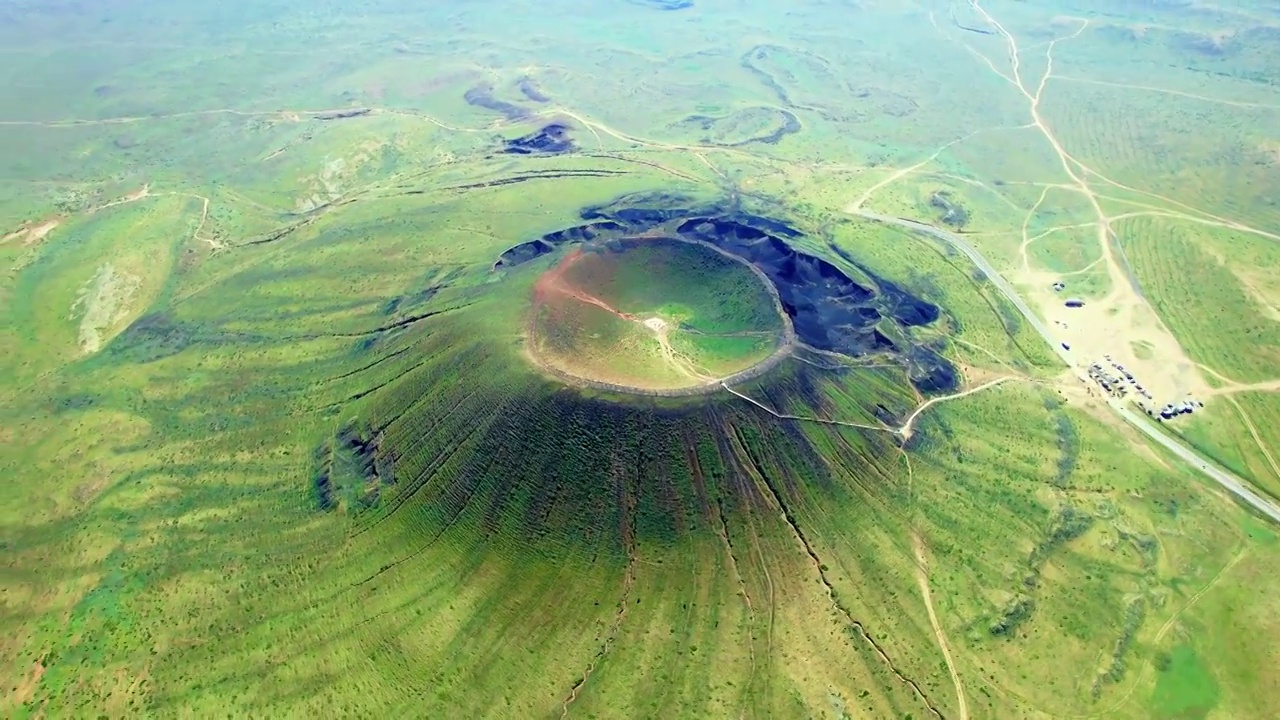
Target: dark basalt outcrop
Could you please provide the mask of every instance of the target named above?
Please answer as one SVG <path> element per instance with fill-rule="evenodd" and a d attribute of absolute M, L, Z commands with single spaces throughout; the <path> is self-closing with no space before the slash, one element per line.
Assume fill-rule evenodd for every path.
<path fill-rule="evenodd" d="M 812 348 L 855 356 L 878 352 L 895 352 L 907 366 L 914 384 L 924 392 L 937 392 L 955 388 L 957 378 L 953 367 L 933 349 L 907 341 L 905 329 L 931 324 L 942 316 L 939 308 L 861 266 L 846 253 L 837 251 L 838 258 L 857 270 L 865 280 L 857 279 L 830 261 L 794 248 L 787 240 L 801 237 L 801 232 L 782 222 L 761 216 L 703 206 L 688 199 L 674 196 L 651 196 L 638 203 L 627 200 L 583 210 L 580 217 L 593 222 L 554 232 L 506 250 L 494 265 L 495 269 L 514 267 L 565 245 L 594 240 L 613 240 L 644 233 L 652 235 L 660 233 L 705 242 L 749 262 L 762 271 L 775 288 L 800 340 Z"/>
<path fill-rule="evenodd" d="M 845 251 L 832 243 L 828 243 L 828 248 L 844 261 L 856 267 L 875 283 L 878 288 L 891 317 L 905 327 L 924 326 L 934 322 L 940 318 L 940 309 L 931 303 L 919 300 L 893 282 L 878 275 L 860 264 Z"/>
<path fill-rule="evenodd" d="M 930 198 L 930 206 L 939 211 L 938 220 L 954 228 L 961 229 L 968 223 L 969 215 L 967 210 L 951 197 L 950 193 L 943 191 L 937 191 Z"/>
<path fill-rule="evenodd" d="M 958 387 L 959 379 L 953 365 L 934 350 L 923 346 L 912 346 L 904 351 L 910 377 L 913 384 L 923 393 L 942 393 L 951 391 Z"/>
<path fill-rule="evenodd" d="M 366 116 L 372 114 L 372 108 L 362 107 L 360 108 L 353 108 L 346 110 L 339 110 L 317 113 L 312 116 L 315 119 L 321 121 L 329 121 L 356 118 Z"/>
<path fill-rule="evenodd" d="M 561 154 L 573 151 L 575 147 L 569 133 L 569 127 L 561 123 L 551 123 L 532 133 L 506 141 L 505 153 L 526 155 L 535 154 Z"/>
<path fill-rule="evenodd" d="M 491 86 L 482 85 L 470 89 L 464 95 L 464 100 L 470 105 L 497 112 L 513 122 L 527 119 L 532 114 L 529 110 L 509 102 L 501 100 L 495 97 Z"/>
<path fill-rule="evenodd" d="M 623 171 L 581 169 L 583 170 L 570 169 L 562 171 L 546 170 L 528 172 L 477 182 L 448 186 L 442 189 L 453 191 L 467 191 L 484 188 L 490 188 L 516 184 L 533 181 L 540 181 L 569 178 L 596 177 L 608 177 L 627 174 Z M 407 195 L 425 194 L 426 190 L 412 190 L 403 193 Z"/>
<path fill-rule="evenodd" d="M 649 229 L 673 220 L 716 213 L 716 209 L 714 205 L 700 204 L 693 199 L 682 196 L 664 193 L 650 193 L 625 197 L 613 203 L 605 205 L 585 207 L 580 213 L 582 220 L 616 220 L 626 225 L 632 231 Z"/>
<path fill-rule="evenodd" d="M 378 504 L 381 486 L 395 481 L 391 457 L 380 451 L 381 436 L 366 428 L 361 428 L 353 423 L 345 423 L 333 439 L 320 445 L 314 452 L 315 468 L 312 478 L 312 489 L 318 509 L 325 511 L 333 510 L 342 505 L 349 511 L 361 511 Z"/>
<path fill-rule="evenodd" d="M 932 323 L 940 316 L 939 307 L 914 297 L 898 286 L 878 277 L 842 253 L 842 257 L 874 282 L 870 287 L 861 284 L 827 260 L 795 250 L 788 243 L 756 227 L 764 218 L 749 216 L 738 218 L 712 217 L 688 219 L 677 227 L 678 235 L 703 240 L 747 260 L 762 270 L 776 288 L 785 310 L 790 317 L 798 337 L 810 347 L 854 356 L 887 351 L 898 352 L 906 362 L 912 382 L 923 392 L 938 392 L 953 389 L 957 383 L 953 367 L 933 350 L 890 338 L 882 321 L 889 318 L 899 329 Z"/>
<path fill-rule="evenodd" d="M 592 240 L 603 235 L 617 234 L 626 230 L 625 226 L 612 221 L 603 221 L 558 231 L 545 235 L 537 240 L 518 245 L 504 252 L 495 264 L 493 268 L 513 267 L 553 251 L 561 245 Z"/>
<path fill-rule="evenodd" d="M 517 82 L 517 86 L 523 96 L 532 101 L 538 103 L 546 103 L 550 101 L 550 97 L 544 94 L 534 80 L 528 77 L 523 77 Z"/>

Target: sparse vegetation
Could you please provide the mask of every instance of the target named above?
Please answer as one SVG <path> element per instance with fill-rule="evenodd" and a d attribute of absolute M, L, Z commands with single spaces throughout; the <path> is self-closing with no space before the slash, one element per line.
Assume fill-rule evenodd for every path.
<path fill-rule="evenodd" d="M 6 15 L 0 111 L 0 477 L 0 715 L 11 717 L 247 716 L 678 717 L 1277 717 L 1275 610 L 1280 584 L 1275 529 L 1227 500 L 1181 461 L 1144 442 L 1064 374 L 1057 356 L 975 265 L 948 245 L 849 213 L 850 204 L 947 226 L 1002 271 L 1059 280 L 1094 307 L 1125 288 L 1102 256 L 1087 182 L 1144 297 L 1218 395 L 1175 433 L 1277 495 L 1276 322 L 1274 156 L 1280 100 L 1274 89 L 1274 8 L 1084 2 L 1069 8 L 1001 1 L 907 10 L 886 3 L 746 4 L 722 36 L 713 3 L 611 1 L 566 17 L 533 3 L 345 7 L 295 3 L 177 5 L 147 2 L 33 6 Z M 571 248 L 544 248 L 501 266 L 503 252 L 586 222 L 591 211 L 639 196 L 631 209 L 772 218 L 771 234 L 901 303 L 867 321 L 894 348 L 849 355 L 805 349 L 733 388 L 696 397 L 652 397 L 570 386 L 538 371 L 526 352 L 534 286 Z M 769 352 L 775 312 L 748 269 L 685 256 L 667 261 L 681 292 L 653 280 L 660 256 L 613 268 L 601 289 L 620 310 L 670 319 L 672 346 L 702 367 L 725 370 Z M 960 391 L 1007 379 L 921 411 L 907 440 L 891 432 L 936 392 L 918 387 L 923 348 L 956 367 Z M 815 287 L 841 287 L 827 269 L 777 251 L 777 260 Z M 1169 362 L 1167 345 L 1113 339 L 1146 363 Z M 557 152 L 503 153 L 509 140 L 547 135 Z M 607 317 L 582 325 L 592 341 L 626 340 Z M 1029 103 L 1074 159 L 1065 163 L 1028 117 Z M 1005 34 L 1019 42 L 1016 79 Z"/>

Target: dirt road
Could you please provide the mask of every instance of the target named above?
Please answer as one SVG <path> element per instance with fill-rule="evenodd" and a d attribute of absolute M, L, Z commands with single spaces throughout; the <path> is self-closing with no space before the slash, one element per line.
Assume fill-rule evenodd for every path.
<path fill-rule="evenodd" d="M 859 209 L 856 214 L 867 219 L 886 224 L 890 224 L 927 234 L 944 242 L 964 255 L 979 268 L 1045 341 L 1053 352 L 1084 382 L 1084 370 L 1006 279 L 975 249 L 962 237 L 928 224 L 910 219 L 883 215 Z M 1245 503 L 1275 522 L 1280 523 L 1280 505 L 1255 493 L 1246 482 L 1231 473 L 1219 468 L 1206 459 L 1155 427 L 1147 417 L 1130 409 L 1120 399 L 1108 398 L 1106 403 L 1124 420 L 1164 448 L 1219 484 Z"/>
<path fill-rule="evenodd" d="M 928 558 L 926 548 L 920 536 L 913 532 L 912 537 L 917 564 L 917 579 L 935 637 L 943 656 L 956 692 L 958 705 L 958 716 L 960 720 L 968 720 L 969 716 L 966 697 L 961 679 L 952 656 L 947 639 L 938 619 L 933 605 L 928 577 Z"/>

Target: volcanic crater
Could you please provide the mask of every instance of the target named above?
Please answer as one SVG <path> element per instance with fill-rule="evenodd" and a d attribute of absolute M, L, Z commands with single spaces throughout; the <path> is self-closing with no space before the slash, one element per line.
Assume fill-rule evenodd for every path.
<path fill-rule="evenodd" d="M 530 353 L 539 365 L 562 378 L 604 389 L 645 394 L 684 395 L 715 391 L 723 384 L 757 376 L 784 358 L 794 347 L 795 334 L 777 292 L 762 271 L 742 259 L 701 240 L 660 236 L 621 238 L 574 247 L 536 283 L 528 333 Z"/>
<path fill-rule="evenodd" d="M 911 338 L 910 328 L 933 324 L 942 316 L 939 308 L 859 265 L 847 251 L 837 251 L 833 262 L 798 248 L 818 243 L 784 221 L 675 196 L 653 194 L 623 198 L 608 205 L 585 208 L 580 214 L 584 223 L 559 230 L 507 249 L 494 264 L 494 270 L 511 268 L 564 248 L 569 250 L 559 264 L 537 282 L 528 336 L 532 358 L 556 376 L 607 389 L 652 394 L 694 394 L 760 375 L 796 347 L 849 356 L 889 355 L 905 366 L 915 387 L 925 393 L 952 391 L 958 383 L 955 368 L 928 344 Z M 691 338 L 708 331 L 658 312 L 662 294 L 713 282 L 721 293 L 747 292 L 745 288 L 763 286 L 757 298 L 769 296 L 781 315 L 781 325 L 743 327 L 730 332 L 751 332 L 763 339 L 773 332 L 771 348 L 739 348 L 734 362 L 722 362 L 713 370 L 686 356 L 668 354 L 670 334 Z M 662 252 L 721 258 L 698 269 L 671 266 L 673 275 L 645 267 L 660 248 Z M 572 279 L 580 277 L 585 283 L 605 282 L 610 292 L 643 293 L 652 307 L 617 307 Z M 662 332 L 644 324 L 656 316 L 671 329 Z M 710 311 L 716 300 L 704 296 L 701 300 Z M 631 288 L 620 290 L 619 277 Z M 721 345 L 729 345 L 721 331 Z"/>

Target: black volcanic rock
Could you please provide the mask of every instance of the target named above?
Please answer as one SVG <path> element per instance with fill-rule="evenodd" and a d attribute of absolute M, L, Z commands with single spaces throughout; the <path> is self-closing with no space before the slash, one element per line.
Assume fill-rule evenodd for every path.
<path fill-rule="evenodd" d="M 348 119 L 367 116 L 372 113 L 372 109 L 365 107 L 360 107 L 341 110 L 328 111 L 316 113 L 312 115 L 313 119 L 321 121 L 328 121 Z"/>
<path fill-rule="evenodd" d="M 523 77 L 518 81 L 517 85 L 520 91 L 525 97 L 531 101 L 539 103 L 545 103 L 549 102 L 551 98 L 544 94 L 533 79 L 528 77 Z"/>
<path fill-rule="evenodd" d="M 867 280 L 857 280 L 829 260 L 799 250 L 789 242 L 803 235 L 790 225 L 774 219 L 732 211 L 714 211 L 686 197 L 658 194 L 631 196 L 611 204 L 586 208 L 579 215 L 594 222 L 557 231 L 506 250 L 497 261 L 494 269 L 514 267 L 566 245 L 600 239 L 613 240 L 644 233 L 651 236 L 662 233 L 707 243 L 746 261 L 760 270 L 774 286 L 784 311 L 790 318 L 798 338 L 812 348 L 854 356 L 877 352 L 894 352 L 901 357 L 915 386 L 926 393 L 952 390 L 958 381 L 954 367 L 934 350 L 910 343 L 904 330 L 938 321 L 942 311 L 935 305 L 915 296 L 898 285 L 867 270 L 838 248 L 832 248 L 841 259 L 858 270 Z"/>
<path fill-rule="evenodd" d="M 485 85 L 481 85 L 470 89 L 464 95 L 464 100 L 470 105 L 493 111 L 501 114 L 511 121 L 518 121 L 527 119 L 531 114 L 529 110 L 509 102 L 498 99 L 493 95 L 493 87 Z"/>
<path fill-rule="evenodd" d="M 559 123 L 551 123 L 536 131 L 527 135 L 506 141 L 505 153 L 526 155 L 533 154 L 561 154 L 573 151 L 575 147 L 569 133 L 569 126 Z"/>
<path fill-rule="evenodd" d="M 537 240 L 521 244 L 509 249 L 502 254 L 494 267 L 513 267 L 553 251 L 561 245 L 589 241 L 606 234 L 616 234 L 625 230 L 624 225 L 611 221 L 602 221 L 548 233 Z"/>

